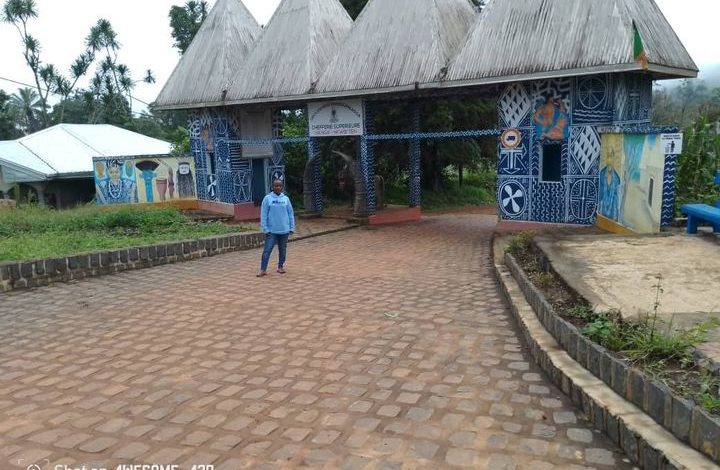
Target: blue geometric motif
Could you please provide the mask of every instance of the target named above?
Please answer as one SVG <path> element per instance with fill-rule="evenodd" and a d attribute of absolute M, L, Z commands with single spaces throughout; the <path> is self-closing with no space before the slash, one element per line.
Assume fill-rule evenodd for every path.
<path fill-rule="evenodd" d="M 419 139 L 411 139 L 409 147 L 409 184 L 409 207 L 418 207 L 421 202 L 421 148 Z M 421 116 L 420 105 L 417 101 L 412 104 L 412 131 L 418 134 L 421 130 Z"/>
<path fill-rule="evenodd" d="M 613 120 L 613 107 L 611 87 L 611 81 L 606 75 L 577 78 L 576 83 L 573 116 L 573 124 L 591 124 L 608 123 Z"/>
<path fill-rule="evenodd" d="M 237 164 L 233 172 L 233 184 L 234 200 L 235 204 L 248 203 L 252 201 L 252 188 L 251 184 L 252 178 L 251 160 L 243 160 Z"/>
<path fill-rule="evenodd" d="M 581 127 L 574 127 L 571 129 L 570 142 L 570 152 L 571 156 L 568 174 L 575 175 L 596 175 L 599 170 L 599 164 L 601 148 L 601 143 L 599 135 L 596 129 L 591 126 L 585 126 Z"/>
<path fill-rule="evenodd" d="M 514 83 L 506 87 L 506 88 L 498 100 L 498 109 L 502 128 L 516 128 L 529 125 L 531 113 L 533 109 L 533 102 L 525 87 L 522 83 Z"/>
<path fill-rule="evenodd" d="M 567 183 L 569 187 L 569 215 L 568 222 L 574 223 L 591 224 L 595 222 L 596 218 L 599 194 L 598 195 L 597 179 L 568 179 Z"/>
<path fill-rule="evenodd" d="M 526 176 L 531 174 L 530 167 L 530 149 L 532 144 L 533 134 L 531 128 L 517 129 L 521 134 L 521 143 L 515 149 L 506 149 L 500 142 L 498 145 L 499 159 L 497 172 L 501 175 L 514 176 L 521 175 Z"/>
<path fill-rule="evenodd" d="M 533 179 L 531 188 L 532 200 L 532 220 L 541 222 L 554 223 L 563 223 L 567 221 L 566 212 L 566 194 L 564 182 L 541 182 L 537 179 Z"/>
<path fill-rule="evenodd" d="M 515 220 L 527 220 L 530 204 L 530 196 L 528 193 L 527 180 L 511 179 L 498 179 L 497 199 L 504 218 Z"/>
<path fill-rule="evenodd" d="M 675 202 L 676 176 L 677 172 L 677 155 L 666 155 L 665 160 L 663 191 L 662 216 L 661 221 L 661 226 L 668 226 L 672 224 L 674 219 L 675 214 L 674 210 Z"/>

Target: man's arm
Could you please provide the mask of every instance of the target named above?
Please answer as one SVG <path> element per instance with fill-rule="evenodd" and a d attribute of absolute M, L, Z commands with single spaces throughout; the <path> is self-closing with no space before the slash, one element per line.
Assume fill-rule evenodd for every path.
<path fill-rule="evenodd" d="M 268 219 L 269 213 L 269 202 L 267 197 L 265 197 L 262 202 L 261 209 L 261 228 L 262 232 L 266 234 L 269 233 Z"/>
<path fill-rule="evenodd" d="M 295 232 L 295 224 L 294 211 L 290 200 L 288 197 L 288 203 L 287 208 L 290 226 L 290 231 L 291 233 Z"/>

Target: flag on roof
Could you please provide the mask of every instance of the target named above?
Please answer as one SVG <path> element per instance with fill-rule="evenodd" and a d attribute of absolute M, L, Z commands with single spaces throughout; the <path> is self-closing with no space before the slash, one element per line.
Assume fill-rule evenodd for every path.
<path fill-rule="evenodd" d="M 649 66 L 648 58 L 646 53 L 644 44 L 642 38 L 635 22 L 633 20 L 634 42 L 634 60 L 642 66 L 644 70 L 647 70 Z"/>

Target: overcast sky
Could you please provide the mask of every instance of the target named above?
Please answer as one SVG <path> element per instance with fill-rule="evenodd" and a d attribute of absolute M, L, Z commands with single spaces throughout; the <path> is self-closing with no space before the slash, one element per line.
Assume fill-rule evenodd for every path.
<path fill-rule="evenodd" d="M 84 38 L 99 18 L 110 19 L 122 45 L 120 61 L 128 65 L 136 80 L 142 79 L 145 69 L 152 69 L 158 81 L 155 85 L 138 84 L 132 95 L 146 102 L 153 102 L 179 59 L 178 51 L 172 47 L 168 16 L 169 8 L 175 4 L 183 4 L 186 0 L 36 0 L 39 18 L 31 22 L 30 31 L 40 40 L 42 47 L 42 61 L 52 63 L 66 71 L 75 58 L 83 49 Z M 717 24 L 720 13 L 720 0 L 656 0 L 694 59 L 702 69 L 708 65 L 720 64 L 720 29 Z M 0 23 L 0 88 L 13 93 L 20 86 L 2 79 L 11 79 L 32 84 L 32 76 L 24 62 L 18 33 L 11 24 Z M 267 22 L 281 0 L 243 0 L 261 25 Z"/>

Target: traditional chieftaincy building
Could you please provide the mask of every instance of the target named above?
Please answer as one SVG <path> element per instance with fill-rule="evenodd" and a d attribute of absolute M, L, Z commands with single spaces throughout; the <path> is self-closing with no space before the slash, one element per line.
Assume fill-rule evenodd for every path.
<path fill-rule="evenodd" d="M 250 219 L 258 216 L 257 203 L 269 189 L 273 179 L 285 177 L 283 150 L 287 144 L 308 143 L 309 163 L 305 176 L 305 207 L 321 213 L 323 201 L 320 179 L 320 139 L 350 135 L 358 140 L 357 164 L 360 175 L 357 184 L 365 202 L 360 209 L 371 223 L 417 219 L 421 212 L 421 141 L 490 137 L 498 139 L 497 198 L 499 216 L 504 220 L 597 225 L 617 231 L 654 232 L 672 219 L 675 161 L 682 148 L 682 136 L 675 130 L 650 127 L 653 80 L 696 77 L 696 65 L 653 0 L 493 0 L 479 13 L 468 0 L 370 0 L 354 23 L 338 0 L 282 0 L 270 22 L 262 29 L 240 0 L 218 0 L 154 104 L 159 109 L 189 109 L 189 130 L 197 184 L 197 196 L 203 207 Z M 497 98 L 498 127 L 436 132 L 423 126 L 422 104 L 442 99 L 477 96 Z M 375 146 L 382 141 L 406 142 L 408 150 L 409 206 L 388 216 L 376 205 Z M 409 104 L 403 134 L 376 134 L 373 117 L 380 105 L 393 102 Z M 284 138 L 279 129 L 283 110 L 305 109 L 309 124 L 306 136 Z"/>

